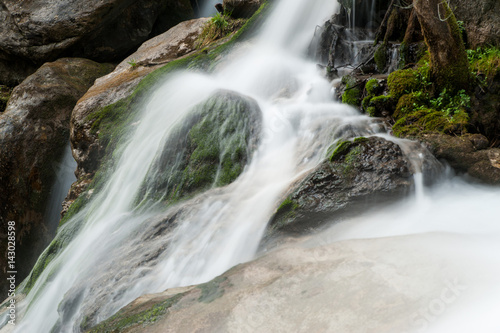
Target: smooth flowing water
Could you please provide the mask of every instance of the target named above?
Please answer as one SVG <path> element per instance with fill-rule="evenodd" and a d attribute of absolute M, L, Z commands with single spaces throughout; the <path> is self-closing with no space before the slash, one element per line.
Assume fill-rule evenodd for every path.
<path fill-rule="evenodd" d="M 87 321 L 94 323 L 102 321 L 139 296 L 164 290 L 168 288 L 205 282 L 222 273 L 234 265 L 253 258 L 267 223 L 289 185 L 324 159 L 327 147 L 349 127 L 353 136 L 383 135 L 384 131 L 378 123 L 347 106 L 334 102 L 330 85 L 318 71 L 316 65 L 306 60 L 305 55 L 316 26 L 328 19 L 338 8 L 335 0 L 282 0 L 276 4 L 259 37 L 235 51 L 230 61 L 220 66 L 212 76 L 189 73 L 173 74 L 152 96 L 146 105 L 129 142 L 122 149 L 118 166 L 103 188 L 81 212 L 59 230 L 60 234 L 79 225 L 78 234 L 45 269 L 28 295 L 18 306 L 23 316 L 15 328 L 16 332 L 79 332 L 81 323 Z M 231 90 L 256 100 L 262 112 L 263 122 L 260 143 L 246 169 L 235 182 L 222 188 L 214 188 L 186 202 L 162 211 L 157 206 L 136 208 L 135 199 L 155 158 L 160 155 L 166 138 L 171 130 L 194 107 L 220 89 Z M 368 226 L 365 233 L 345 233 L 346 237 L 378 237 L 386 234 L 371 234 Z M 450 209 L 445 205 L 440 205 L 429 213 L 438 216 L 441 208 Z M 174 216 L 176 220 L 170 227 L 166 222 Z"/>

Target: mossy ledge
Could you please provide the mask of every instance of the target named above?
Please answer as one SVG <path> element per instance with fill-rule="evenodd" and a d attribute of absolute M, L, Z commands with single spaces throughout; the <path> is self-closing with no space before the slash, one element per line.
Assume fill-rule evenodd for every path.
<path fill-rule="evenodd" d="M 100 324 L 86 331 L 90 333 L 110 333 L 108 332 L 119 333 L 129 331 L 128 329 L 134 327 L 145 327 L 152 324 L 168 315 L 169 309 L 177 303 L 186 293 L 182 293 L 173 296 L 165 300 L 147 307 L 145 310 L 130 314 L 127 314 L 126 309 L 123 309 L 113 316 Z M 82 330 L 88 329 L 85 324 L 85 319 L 80 326 Z"/>

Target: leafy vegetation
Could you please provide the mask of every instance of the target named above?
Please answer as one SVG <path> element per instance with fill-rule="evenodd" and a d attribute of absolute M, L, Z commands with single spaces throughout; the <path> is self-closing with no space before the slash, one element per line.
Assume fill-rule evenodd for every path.
<path fill-rule="evenodd" d="M 198 38 L 196 44 L 197 48 L 201 48 L 219 39 L 224 37 L 240 28 L 246 21 L 243 19 L 235 19 L 231 18 L 230 13 L 225 12 L 223 13 L 218 13 L 208 21 L 205 25 L 201 34 Z"/>
<path fill-rule="evenodd" d="M 490 79 L 494 77 L 500 70 L 500 49 L 493 47 L 488 47 L 486 48 L 479 48 L 475 50 L 467 50 L 467 53 L 470 64 L 470 67 L 474 75 L 484 75 L 486 79 Z"/>

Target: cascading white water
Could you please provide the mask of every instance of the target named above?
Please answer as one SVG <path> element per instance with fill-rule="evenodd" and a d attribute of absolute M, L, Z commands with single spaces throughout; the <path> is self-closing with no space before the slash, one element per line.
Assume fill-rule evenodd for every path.
<path fill-rule="evenodd" d="M 299 0 L 279 1 L 249 55 L 233 61 L 211 78 L 202 75 L 182 74 L 170 78 L 151 98 L 130 142 L 123 150 L 118 166 L 103 189 L 74 219 L 80 221 L 83 226 L 79 233 L 45 269 L 28 295 L 19 308 L 25 314 L 15 331 L 60 332 L 77 331 L 84 314 L 91 313 L 99 320 L 105 319 L 132 300 L 142 294 L 161 291 L 166 288 L 207 281 L 236 264 L 253 257 L 267 222 L 287 186 L 301 173 L 317 164 L 323 157 L 327 147 L 332 141 L 334 128 L 348 122 L 359 127 L 362 134 L 374 134 L 378 129 L 371 121 L 347 106 L 333 103 L 328 82 L 322 78 L 315 65 L 304 60 L 303 56 L 311 39 L 315 26 L 325 21 L 337 9 L 337 3 L 330 0 L 319 0 L 309 3 Z M 142 206 L 143 213 L 134 212 L 134 198 L 171 127 L 194 106 L 207 98 L 217 89 L 230 89 L 254 98 L 258 102 L 263 114 L 263 137 L 252 161 L 245 171 L 233 184 L 198 197 L 176 229 L 156 242 L 160 254 L 150 262 L 145 262 L 141 257 L 144 246 L 140 240 L 163 212 L 149 211 Z M 59 232 L 78 222 L 69 221 Z M 147 248 L 155 248 L 155 241 L 150 241 Z"/>
<path fill-rule="evenodd" d="M 162 291 L 167 288 L 205 282 L 240 262 L 252 259 L 269 218 L 287 187 L 298 177 L 321 161 L 328 146 L 334 138 L 335 129 L 347 123 L 357 128 L 360 135 L 375 135 L 380 127 L 350 107 L 333 102 L 329 85 L 316 70 L 316 66 L 302 57 L 316 27 L 337 9 L 337 2 L 329 0 L 283 0 L 278 3 L 257 41 L 238 54 L 245 54 L 222 67 L 212 77 L 183 73 L 173 76 L 155 92 L 147 105 L 130 141 L 123 149 L 118 166 L 105 186 L 88 205 L 58 232 L 63 232 L 80 220 L 83 227 L 67 247 L 45 269 L 34 287 L 19 307 L 24 316 L 16 327 L 16 332 L 78 332 L 84 315 L 91 314 L 102 321 L 140 295 Z M 134 199 L 155 157 L 160 153 L 169 130 L 194 106 L 206 99 L 218 89 L 229 89 L 253 98 L 258 102 L 263 115 L 263 127 L 261 143 L 243 174 L 233 183 L 225 187 L 211 190 L 167 211 L 142 207 L 140 211 L 134 209 Z M 445 190 L 439 193 L 439 205 L 429 210 L 422 209 L 423 205 L 433 205 L 428 201 L 420 199 L 413 210 L 401 210 L 391 219 L 381 215 L 374 215 L 378 233 L 363 221 L 374 221 L 368 217 L 360 222 L 340 225 L 332 240 L 393 235 L 390 231 L 394 224 L 386 225 L 378 221 L 393 221 L 410 213 L 419 218 L 405 225 L 410 228 L 422 219 L 432 220 L 423 213 L 442 217 L 445 211 L 450 209 Z M 474 194 L 477 209 L 481 209 L 481 201 L 491 193 L 497 199 L 499 191 L 480 189 L 476 193 L 465 186 L 460 188 Z M 162 234 L 156 232 L 167 218 L 177 213 L 180 217 L 170 233 Z M 356 229 L 350 225 L 362 225 L 363 229 Z M 421 194 L 423 186 L 417 186 Z"/>

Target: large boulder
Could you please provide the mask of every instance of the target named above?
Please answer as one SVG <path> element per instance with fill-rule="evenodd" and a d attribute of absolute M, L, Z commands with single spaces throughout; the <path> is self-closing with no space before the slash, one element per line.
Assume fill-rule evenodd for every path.
<path fill-rule="evenodd" d="M 192 10 L 189 0 L 144 0 L 138 1 L 124 0 L 86 1 L 88 2 L 61 0 L 52 1 L 30 0 L 17 1 L 5 0 L 0 5 L 0 19 L 3 23 L 0 27 L 0 83 L 15 84 L 36 69 L 39 64 L 65 56 L 74 56 L 87 58 L 98 61 L 110 61 L 122 57 L 149 38 L 165 31 L 176 24 L 192 17 Z"/>
<path fill-rule="evenodd" d="M 496 0 L 477 0 L 472 2 L 467 0 L 451 0 L 450 3 L 457 20 L 463 21 L 465 29 L 467 33 L 467 38 L 468 42 L 472 48 L 491 45 L 500 46 L 500 2 Z"/>
<path fill-rule="evenodd" d="M 241 173 L 255 150 L 262 124 L 262 117 L 259 105 L 252 98 L 227 90 L 219 90 L 206 100 L 195 107 L 172 132 L 165 142 L 162 153 L 153 164 L 147 176 L 142 192 L 154 200 L 162 198 L 177 200 L 181 198 L 213 187 L 224 186 L 234 181 Z"/>
<path fill-rule="evenodd" d="M 353 141 L 344 141 L 339 143 L 329 158 L 322 163 L 297 185 L 279 207 L 269 223 L 267 234 L 267 240 L 276 233 L 297 234 L 302 234 L 318 227 L 329 221 L 333 221 L 343 215 L 357 213 L 372 206 L 394 200 L 406 196 L 414 185 L 412 175 L 416 170 L 409 158 L 396 143 L 377 137 L 359 138 Z M 433 169 L 432 156 L 427 156 L 429 160 L 428 164 L 423 166 L 426 173 Z M 414 147 L 413 151 L 418 151 L 419 147 Z M 426 150 L 421 150 L 424 155 Z"/>
<path fill-rule="evenodd" d="M 379 332 L 397 333 L 422 331 L 429 314 L 434 314 L 436 299 L 444 305 L 440 309 L 451 305 L 468 288 L 463 279 L 464 273 L 443 259 L 443 255 L 432 250 L 439 248 L 463 248 L 463 237 L 436 235 L 422 235 L 346 241 L 308 248 L 290 246 L 263 256 L 251 262 L 234 267 L 222 275 L 204 284 L 169 289 L 161 293 L 145 295 L 133 301 L 112 317 L 89 331 L 94 333 L 105 332 L 153 333 L 174 332 L 338 332 L 346 333 Z M 465 262 L 472 265 L 472 259 L 465 255 Z"/>
<path fill-rule="evenodd" d="M 424 136 L 420 139 L 426 143 L 433 154 L 439 159 L 446 161 L 453 169 L 459 173 L 466 174 L 484 183 L 496 185 L 500 184 L 500 148 L 489 148 L 489 142 L 485 136 L 478 134 L 469 134 L 461 136 L 452 136 L 441 134 L 429 134 Z"/>
<path fill-rule="evenodd" d="M 53 235 L 49 234 L 48 221 L 44 221 L 44 212 L 57 168 L 57 163 L 61 158 L 69 137 L 69 123 L 71 112 L 77 101 L 93 83 L 96 78 L 112 71 L 113 65 L 104 65 L 88 60 L 76 58 L 64 58 L 57 61 L 45 64 L 13 90 L 5 112 L 0 113 L 0 218 L 3 227 L 9 221 L 14 221 L 16 225 L 18 268 L 18 282 L 27 275 L 37 257 Z M 2 243 L 1 248 L 6 249 L 3 243 L 7 228 L 2 227 L 1 234 Z M 3 255 L 1 267 L 6 267 Z"/>

